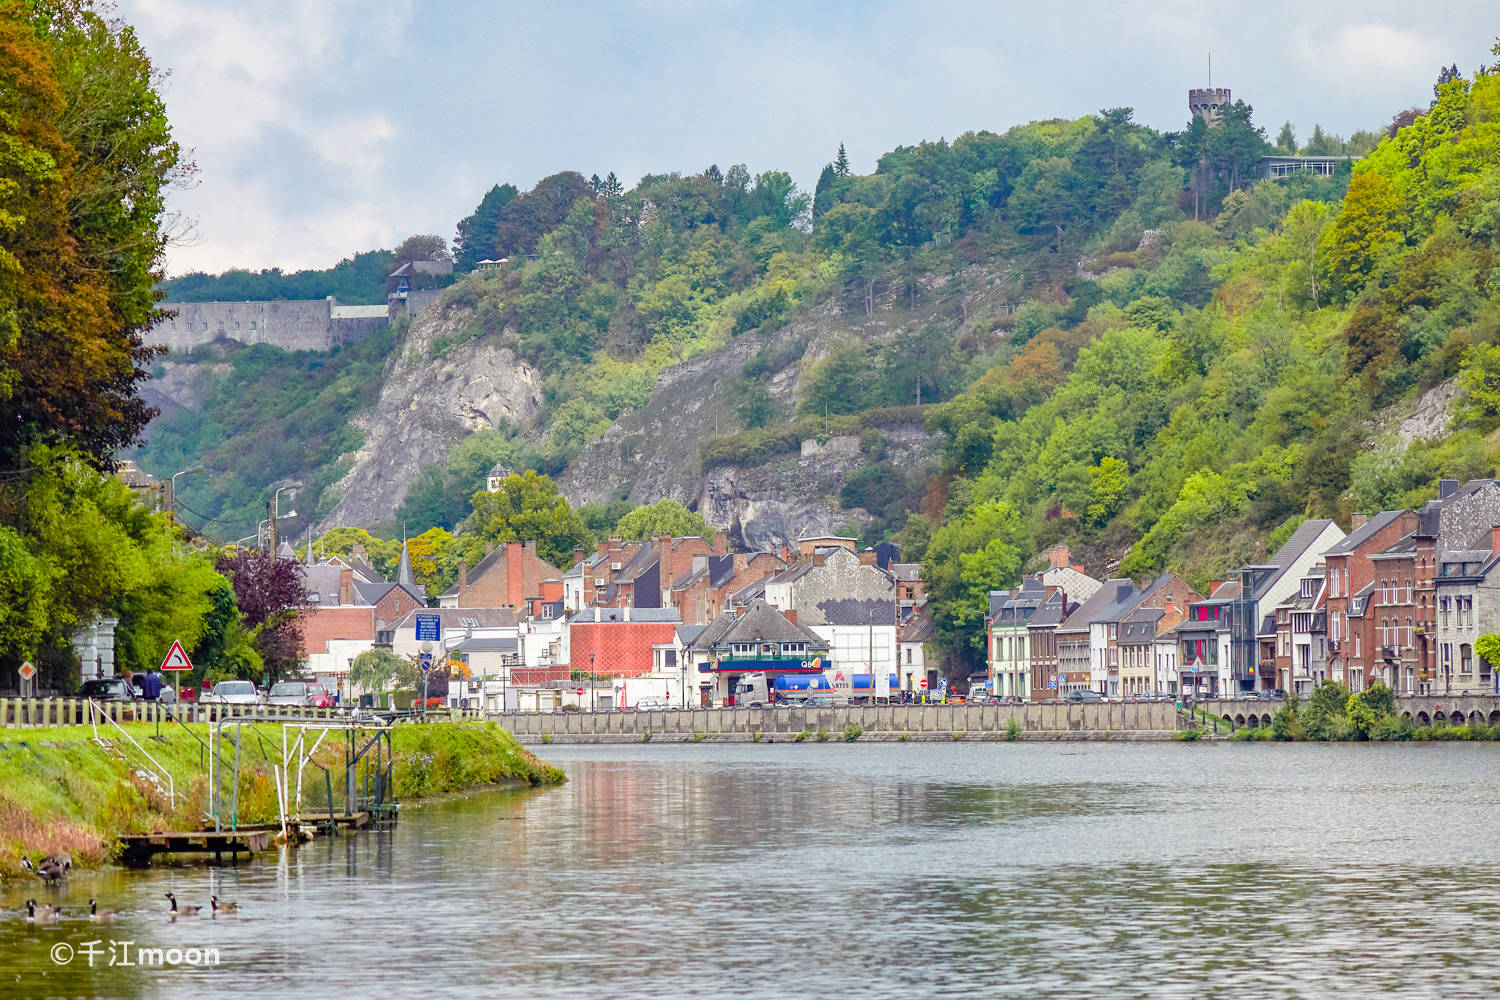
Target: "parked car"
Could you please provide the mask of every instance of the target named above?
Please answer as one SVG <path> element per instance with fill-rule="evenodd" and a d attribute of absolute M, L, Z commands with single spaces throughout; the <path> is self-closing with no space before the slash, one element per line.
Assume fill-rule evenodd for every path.
<path fill-rule="evenodd" d="M 240 704 L 251 705 L 263 703 L 264 697 L 257 689 L 252 681 L 234 680 L 232 681 L 221 681 L 214 685 L 210 693 L 202 700 L 222 704 Z"/>
<path fill-rule="evenodd" d="M 813 695 L 803 701 L 803 706 L 809 708 L 845 707 L 848 703 L 847 699 L 842 697 L 829 695 Z"/>
<path fill-rule="evenodd" d="M 998 700 L 987 691 L 982 690 L 971 691 L 968 697 L 968 703 L 978 705 L 995 704 Z"/>
<path fill-rule="evenodd" d="M 100 701 L 131 701 L 135 699 L 134 689 L 121 677 L 86 680 L 80 688 L 78 697 Z"/>
<path fill-rule="evenodd" d="M 1106 699 L 1097 692 L 1088 690 L 1076 690 L 1067 693 L 1066 700 L 1071 703 L 1103 703 Z"/>
<path fill-rule="evenodd" d="M 667 710 L 670 706 L 665 698 L 653 696 L 649 696 L 640 699 L 635 705 L 635 709 L 639 711 L 662 711 Z"/>
<path fill-rule="evenodd" d="M 272 685 L 265 699 L 267 703 L 272 705 L 305 707 L 311 705 L 308 682 L 300 681 L 283 681 Z"/>
<path fill-rule="evenodd" d="M 314 682 L 308 684 L 309 703 L 311 707 L 322 708 L 335 708 L 335 698 L 326 688 L 323 684 Z"/>

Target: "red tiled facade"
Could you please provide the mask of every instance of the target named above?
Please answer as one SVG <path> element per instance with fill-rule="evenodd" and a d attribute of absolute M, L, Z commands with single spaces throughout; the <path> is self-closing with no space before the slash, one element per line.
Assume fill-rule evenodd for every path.
<path fill-rule="evenodd" d="M 401 586 L 391 588 L 375 605 L 374 614 L 377 625 L 399 622 L 409 612 L 426 606 L 424 602 L 419 601 L 416 596 Z"/>
<path fill-rule="evenodd" d="M 1373 625 L 1379 616 L 1373 616 L 1368 609 L 1363 617 L 1351 619 L 1349 615 L 1351 597 L 1370 584 L 1377 583 L 1372 556 L 1385 550 L 1412 532 L 1416 528 L 1417 516 L 1414 511 L 1405 511 L 1358 544 L 1352 552 L 1325 554 L 1327 620 L 1330 676 L 1342 676 L 1351 687 L 1360 688 L 1373 662 L 1378 656 Z"/>
<path fill-rule="evenodd" d="M 674 643 L 677 622 L 581 622 L 575 620 L 570 626 L 571 668 L 604 675 L 633 676 L 649 673 L 653 666 L 653 645 Z"/>

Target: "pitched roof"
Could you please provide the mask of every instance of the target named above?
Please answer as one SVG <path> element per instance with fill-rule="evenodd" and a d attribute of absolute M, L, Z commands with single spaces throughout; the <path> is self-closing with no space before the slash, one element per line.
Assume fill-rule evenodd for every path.
<path fill-rule="evenodd" d="M 890 572 L 899 580 L 903 582 L 918 582 L 920 575 L 920 563 L 896 563 L 892 562 L 889 567 Z"/>
<path fill-rule="evenodd" d="M 935 625 L 931 615 L 924 611 L 915 616 L 902 627 L 900 635 L 900 642 L 912 643 L 932 641 L 935 636 Z"/>
<path fill-rule="evenodd" d="M 456 648 L 465 652 L 517 652 L 519 645 L 518 639 L 514 637 L 477 637 L 467 639 Z"/>
<path fill-rule="evenodd" d="M 1028 628 L 1054 626 L 1060 625 L 1067 614 L 1068 599 L 1064 591 L 1058 591 L 1046 599 L 1031 617 L 1028 623 Z"/>
<path fill-rule="evenodd" d="M 1362 525 L 1352 531 L 1342 539 L 1325 551 L 1325 555 L 1335 556 L 1351 554 L 1368 539 L 1407 512 L 1403 510 L 1380 511 L 1372 516 Z"/>
<path fill-rule="evenodd" d="M 1279 567 L 1284 571 L 1304 553 L 1330 525 L 1335 525 L 1331 519 L 1308 519 L 1303 521 L 1287 540 L 1270 559 L 1269 563 Z"/>
<path fill-rule="evenodd" d="M 692 644 L 694 649 L 706 649 L 734 642 L 750 642 L 805 643 L 821 648 L 827 648 L 827 642 L 809 629 L 791 620 L 778 610 L 761 600 L 751 604 L 741 616 L 729 611 L 720 615 L 703 630 Z"/>

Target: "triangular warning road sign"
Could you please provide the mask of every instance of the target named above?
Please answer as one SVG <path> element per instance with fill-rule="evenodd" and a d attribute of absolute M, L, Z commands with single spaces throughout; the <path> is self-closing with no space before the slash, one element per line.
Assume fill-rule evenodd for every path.
<path fill-rule="evenodd" d="M 184 649 L 179 640 L 175 640 L 160 667 L 162 671 L 185 670 L 191 670 L 193 667 Z"/>

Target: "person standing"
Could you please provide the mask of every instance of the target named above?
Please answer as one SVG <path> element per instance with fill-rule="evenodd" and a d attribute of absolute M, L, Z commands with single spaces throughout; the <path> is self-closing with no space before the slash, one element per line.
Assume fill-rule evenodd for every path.
<path fill-rule="evenodd" d="M 160 698 L 162 683 L 156 668 L 151 667 L 141 685 L 141 692 L 143 700 L 156 701 Z"/>

